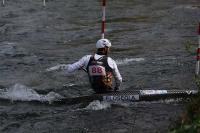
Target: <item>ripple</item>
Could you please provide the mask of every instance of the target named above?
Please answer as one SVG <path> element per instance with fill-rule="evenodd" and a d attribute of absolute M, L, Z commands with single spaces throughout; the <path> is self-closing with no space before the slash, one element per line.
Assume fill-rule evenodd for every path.
<path fill-rule="evenodd" d="M 120 59 L 116 60 L 116 64 L 119 65 L 123 65 L 121 64 L 125 65 L 128 64 L 132 62 L 140 62 L 146 60 L 143 58 L 127 58 L 123 59 L 119 60 Z"/>
<path fill-rule="evenodd" d="M 150 18 L 147 16 L 136 16 L 134 17 L 123 17 L 110 19 L 106 20 L 107 23 L 111 23 L 112 21 L 112 23 L 125 22 L 147 22 L 152 18 Z"/>

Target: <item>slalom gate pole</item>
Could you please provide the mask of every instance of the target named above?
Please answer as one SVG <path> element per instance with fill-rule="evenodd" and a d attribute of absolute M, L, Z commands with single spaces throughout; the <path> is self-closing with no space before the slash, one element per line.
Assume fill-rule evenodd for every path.
<path fill-rule="evenodd" d="M 101 30 L 101 38 L 103 39 L 105 36 L 105 22 L 106 10 L 105 12 L 106 6 L 106 0 L 102 0 L 102 17 Z"/>
<path fill-rule="evenodd" d="M 2 4 L 4 7 L 5 3 L 5 0 L 2 0 Z"/>
<path fill-rule="evenodd" d="M 200 23 L 199 21 L 198 30 L 198 45 L 199 43 L 197 50 L 197 58 L 196 69 L 195 74 L 198 75 L 199 75 L 200 59 Z"/>
<path fill-rule="evenodd" d="M 43 5 L 45 8 L 46 4 L 46 0 L 43 0 Z"/>

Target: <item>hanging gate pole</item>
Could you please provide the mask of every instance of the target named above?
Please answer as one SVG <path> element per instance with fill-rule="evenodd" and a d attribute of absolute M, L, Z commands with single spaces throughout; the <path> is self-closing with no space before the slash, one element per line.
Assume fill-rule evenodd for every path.
<path fill-rule="evenodd" d="M 200 59 L 200 23 L 199 21 L 198 32 L 198 45 L 199 43 L 197 50 L 197 58 L 196 69 L 195 74 L 198 75 L 199 75 Z"/>
<path fill-rule="evenodd" d="M 106 0 L 103 0 L 102 3 L 102 17 L 101 30 L 101 38 L 103 39 L 105 36 L 105 21 L 106 11 L 105 13 L 106 5 Z"/>
<path fill-rule="evenodd" d="M 4 7 L 5 3 L 5 0 L 2 0 L 2 4 Z"/>
<path fill-rule="evenodd" d="M 46 4 L 46 0 L 43 0 L 43 5 L 45 8 Z"/>

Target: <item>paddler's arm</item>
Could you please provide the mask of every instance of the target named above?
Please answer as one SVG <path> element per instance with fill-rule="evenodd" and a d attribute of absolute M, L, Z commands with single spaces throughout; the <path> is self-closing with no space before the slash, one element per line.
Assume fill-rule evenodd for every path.
<path fill-rule="evenodd" d="M 49 72 L 54 71 L 64 71 L 65 73 L 66 74 L 71 73 L 77 70 L 82 69 L 85 71 L 88 63 L 91 56 L 92 55 L 87 55 L 83 57 L 78 61 L 72 64 L 60 64 L 53 67 L 51 67 L 47 69 L 45 70 Z"/>
<path fill-rule="evenodd" d="M 59 64 L 57 65 L 46 69 L 47 72 L 56 71 L 64 70 L 68 69 L 68 65 L 66 64 Z"/>
<path fill-rule="evenodd" d="M 65 73 L 71 73 L 77 70 L 81 70 L 80 69 L 86 70 L 87 65 L 91 56 L 92 55 L 87 55 L 83 57 L 78 61 L 72 64 L 69 64 L 67 70 L 66 68 Z"/>

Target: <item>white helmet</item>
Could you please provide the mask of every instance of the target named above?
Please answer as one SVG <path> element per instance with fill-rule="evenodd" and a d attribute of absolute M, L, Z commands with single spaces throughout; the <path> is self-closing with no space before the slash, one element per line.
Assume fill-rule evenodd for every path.
<path fill-rule="evenodd" d="M 111 42 L 107 39 L 101 39 L 97 41 L 96 46 L 97 49 L 101 48 L 110 47 L 111 47 Z"/>

